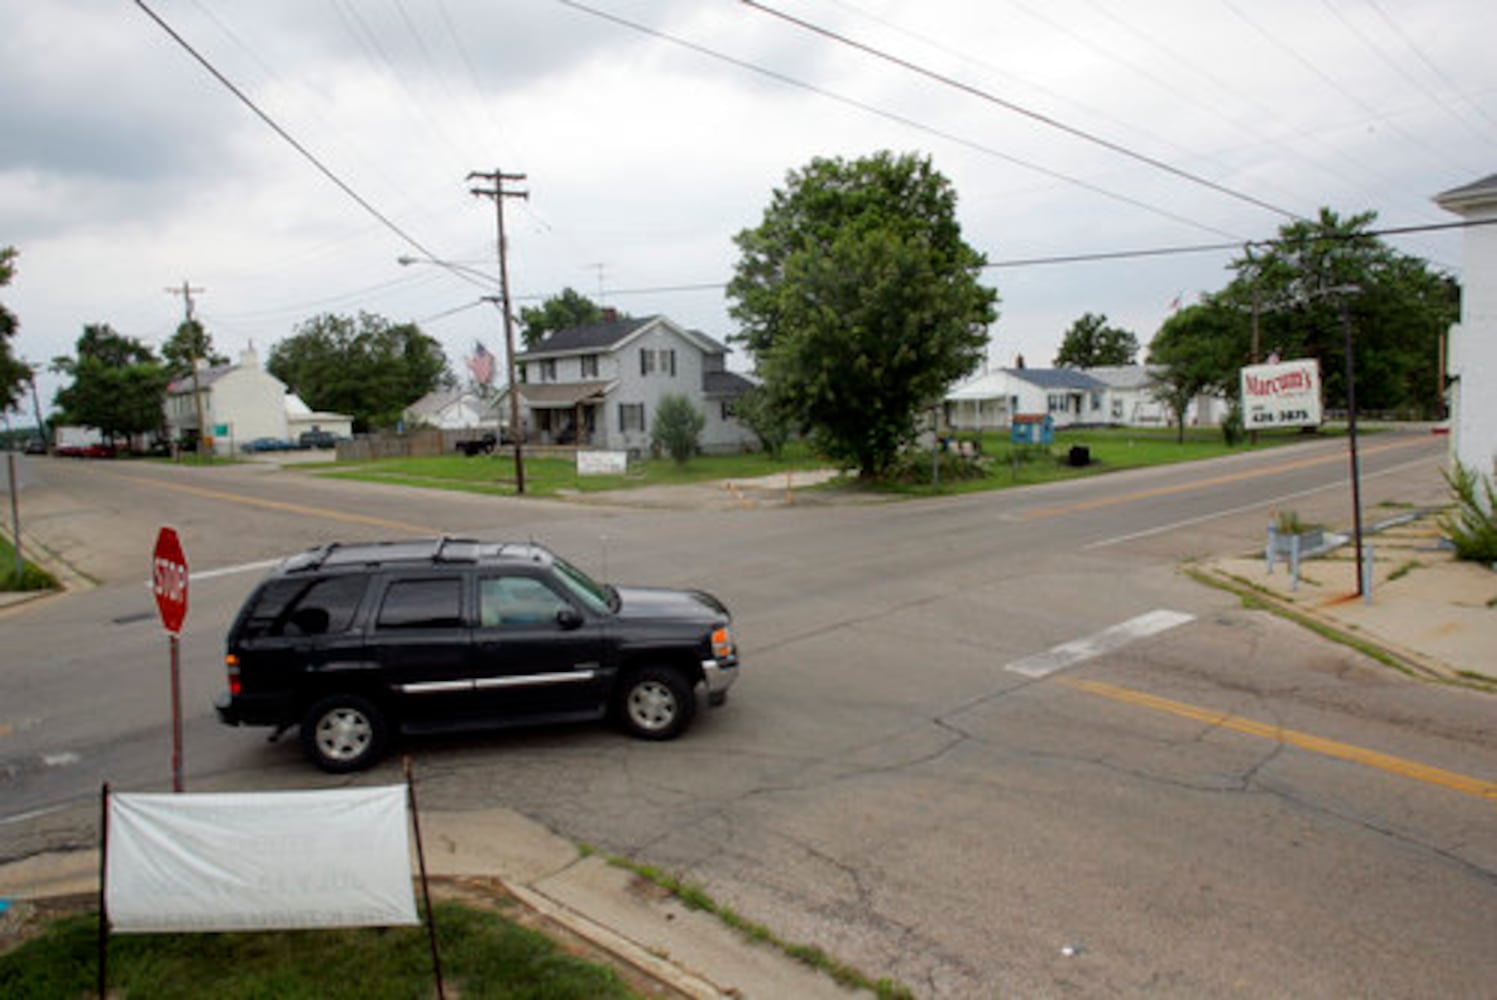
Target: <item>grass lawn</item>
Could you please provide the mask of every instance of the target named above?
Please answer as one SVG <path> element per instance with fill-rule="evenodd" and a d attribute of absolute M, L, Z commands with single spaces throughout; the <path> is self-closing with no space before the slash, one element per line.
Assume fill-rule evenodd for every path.
<path fill-rule="evenodd" d="M 682 466 L 669 459 L 652 459 L 632 464 L 627 475 L 579 476 L 572 458 L 525 457 L 526 495 L 557 496 L 567 492 L 593 492 L 649 485 L 671 485 L 731 478 L 740 479 L 822 467 L 826 465 L 803 445 L 791 445 L 778 460 L 761 453 L 697 457 Z M 497 452 L 491 456 L 448 455 L 300 466 L 333 477 L 503 495 L 515 494 L 513 452 Z"/>
<path fill-rule="evenodd" d="M 275 997 L 279 1000 L 411 1000 L 435 995 L 429 940 L 425 927 L 178 935 L 116 935 L 109 940 L 110 995 L 174 1000 L 211 996 L 219 1000 Z M 440 955 L 449 995 L 475 1000 L 482 998 L 535 998 L 539 1000 L 602 1000 L 639 997 L 615 970 L 570 955 L 548 937 L 509 918 L 499 909 L 445 901 L 435 906 Z M 48 1000 L 95 995 L 97 971 L 97 914 L 62 918 L 36 938 L 0 957 L 0 995 L 10 1000 Z"/>
<path fill-rule="evenodd" d="M 56 588 L 57 583 L 48 573 L 28 561 L 23 561 L 22 573 L 18 579 L 15 570 L 15 548 L 7 538 L 0 538 L 0 592 L 44 590 Z"/>
<path fill-rule="evenodd" d="M 1172 429 L 1091 428 L 1056 432 L 1052 446 L 1014 447 L 1003 432 L 955 435 L 964 441 L 978 437 L 986 460 L 984 477 L 963 479 L 944 473 L 938 490 L 929 485 L 929 463 L 913 459 L 917 482 L 862 485 L 846 478 L 829 486 L 918 495 L 976 492 L 1095 475 L 1109 471 L 1203 459 L 1300 442 L 1306 437 L 1294 430 L 1260 432 L 1258 444 L 1226 445 L 1218 428 L 1188 429 L 1182 443 Z M 794 443 L 776 460 L 761 453 L 723 456 L 698 456 L 682 466 L 666 458 L 635 462 L 626 475 L 578 477 L 571 458 L 526 457 L 526 494 L 543 497 L 650 486 L 757 477 L 828 466 L 828 462 L 812 453 L 805 443 Z M 334 477 L 500 495 L 515 494 L 513 454 L 498 451 L 490 456 L 441 455 L 433 457 L 303 465 L 299 468 Z M 1079 445 L 1090 449 L 1091 463 L 1084 467 L 1071 467 L 1066 460 L 1071 447 Z"/>

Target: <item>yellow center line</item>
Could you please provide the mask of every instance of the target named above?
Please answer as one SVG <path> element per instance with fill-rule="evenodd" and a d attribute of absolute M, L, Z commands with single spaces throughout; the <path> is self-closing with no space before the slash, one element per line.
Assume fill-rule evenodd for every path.
<path fill-rule="evenodd" d="M 1284 462 L 1265 468 L 1241 471 L 1178 484 L 1157 487 L 1058 506 L 1037 508 L 1021 513 L 1020 519 L 1041 519 L 1171 495 L 1190 492 L 1247 480 L 1260 479 L 1264 476 L 1336 462 L 1348 462 L 1346 455 L 1324 455 Z M 1424 438 L 1417 438 L 1412 440 L 1385 444 L 1359 450 L 1362 456 L 1428 444 Z"/>
<path fill-rule="evenodd" d="M 1315 753 L 1351 762 L 1492 801 L 1497 801 L 1497 783 L 1445 770 L 1402 758 L 1288 729 L 1100 682 L 1071 678 L 1058 678 L 1059 682 L 1068 687 L 1117 701 L 1148 708 L 1211 725 L 1220 728 L 1271 740 Z"/>
<path fill-rule="evenodd" d="M 149 478 L 118 474 L 122 478 L 149 485 L 154 488 L 164 488 L 205 498 L 346 522 L 392 529 L 396 531 L 420 535 L 442 534 L 441 529 L 367 515 L 276 500 L 267 499 Z"/>

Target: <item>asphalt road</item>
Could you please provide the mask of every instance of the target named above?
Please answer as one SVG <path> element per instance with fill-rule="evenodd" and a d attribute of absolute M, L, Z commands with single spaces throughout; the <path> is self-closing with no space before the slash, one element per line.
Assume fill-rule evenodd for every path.
<path fill-rule="evenodd" d="M 921 501 L 690 510 L 587 506 L 349 484 L 250 466 L 214 469 L 48 461 L 33 466 L 27 522 L 102 586 L 0 616 L 0 861 L 55 846 L 92 844 L 99 784 L 159 789 L 171 786 L 166 644 L 143 579 L 157 526 L 176 525 L 195 573 L 183 646 L 188 789 L 318 787 L 339 783 L 304 764 L 292 739 L 270 746 L 258 730 L 228 730 L 212 720 L 223 631 L 267 559 L 326 540 L 446 532 L 543 540 L 607 580 L 710 588 L 734 609 L 746 666 L 730 701 L 674 744 L 641 744 L 600 726 L 409 742 L 427 809 L 517 808 L 570 838 L 674 871 L 791 940 L 814 943 L 874 976 L 895 976 L 924 996 L 1490 996 L 1497 977 L 1497 802 L 1437 776 L 1497 777 L 1491 698 L 1412 681 L 1189 579 L 1180 569 L 1192 557 L 1252 549 L 1275 508 L 1339 526 L 1351 522 L 1345 442 L 1329 441 L 1203 463 L 983 495 Z M 1444 498 L 1438 438 L 1388 433 L 1363 439 L 1363 494 L 1369 520 Z M 394 781 L 393 764 L 353 780 Z"/>

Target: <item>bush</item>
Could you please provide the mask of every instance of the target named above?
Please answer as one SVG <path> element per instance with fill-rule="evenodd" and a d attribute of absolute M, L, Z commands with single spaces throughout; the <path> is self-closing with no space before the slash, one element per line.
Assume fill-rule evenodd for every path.
<path fill-rule="evenodd" d="M 1439 523 L 1451 540 L 1459 559 L 1497 564 L 1497 494 L 1491 478 L 1479 476 L 1475 471 L 1457 462 L 1455 469 L 1443 473 L 1457 503 L 1456 509 L 1442 516 Z"/>
<path fill-rule="evenodd" d="M 887 471 L 886 480 L 903 485 L 930 485 L 932 481 L 932 459 L 929 451 L 911 449 L 901 453 Z M 940 483 L 946 483 L 985 478 L 988 473 L 985 464 L 979 459 L 962 455 L 951 450 L 937 453 Z"/>
<path fill-rule="evenodd" d="M 657 408 L 652 427 L 652 443 L 654 447 L 667 453 L 679 464 L 685 464 L 698 450 L 698 438 L 706 423 L 705 415 L 698 411 L 686 396 L 677 394 L 663 396 Z"/>
<path fill-rule="evenodd" d="M 1241 443 L 1245 435 L 1241 408 L 1240 404 L 1234 402 L 1229 409 L 1221 425 L 1221 430 L 1225 444 L 1229 447 L 1235 447 Z"/>

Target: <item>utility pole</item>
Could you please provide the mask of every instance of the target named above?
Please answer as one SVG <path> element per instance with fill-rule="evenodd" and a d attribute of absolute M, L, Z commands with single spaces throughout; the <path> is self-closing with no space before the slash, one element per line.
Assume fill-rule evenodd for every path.
<path fill-rule="evenodd" d="M 197 455 L 200 462 L 202 460 L 204 446 L 212 443 L 212 435 L 208 433 L 205 424 L 205 416 L 200 389 L 198 369 L 200 360 L 194 343 L 190 358 L 192 370 L 193 393 L 198 433 Z M 192 294 L 205 292 L 204 288 L 191 286 L 185 279 L 180 287 L 169 287 L 164 290 L 170 294 L 182 295 L 184 301 L 186 325 L 195 323 L 195 305 Z"/>
<path fill-rule="evenodd" d="M 469 189 L 475 196 L 492 198 L 495 204 L 498 237 L 497 250 L 500 279 L 500 306 L 503 320 L 507 360 L 507 375 L 509 386 L 511 432 L 514 444 L 514 459 L 518 494 L 525 494 L 525 484 L 522 440 L 524 435 L 520 417 L 518 383 L 516 375 L 515 346 L 511 312 L 511 301 L 507 269 L 507 244 L 503 211 L 504 199 L 509 197 L 528 198 L 528 191 L 505 190 L 505 182 L 517 182 L 526 180 L 526 174 L 505 174 L 497 167 L 491 172 L 469 172 L 468 181 L 481 180 L 491 183 L 493 187 L 474 187 Z"/>

